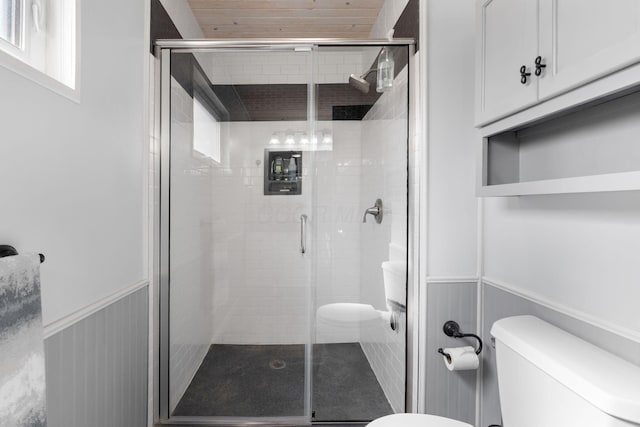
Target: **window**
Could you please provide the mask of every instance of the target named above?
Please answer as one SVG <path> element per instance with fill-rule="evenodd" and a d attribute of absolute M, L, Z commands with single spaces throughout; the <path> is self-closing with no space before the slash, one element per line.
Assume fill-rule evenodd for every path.
<path fill-rule="evenodd" d="M 22 0 L 0 0 L 0 38 L 6 42 L 19 49 L 22 47 Z"/>
<path fill-rule="evenodd" d="M 76 17 L 76 0 L 0 0 L 0 65 L 10 69 L 41 84 L 66 95 L 73 92 L 76 87 L 76 41 L 78 24 Z"/>
<path fill-rule="evenodd" d="M 221 158 L 220 133 L 220 124 L 211 113 L 195 95 L 193 101 L 193 150 L 203 156 L 211 159 L 219 163 Z"/>

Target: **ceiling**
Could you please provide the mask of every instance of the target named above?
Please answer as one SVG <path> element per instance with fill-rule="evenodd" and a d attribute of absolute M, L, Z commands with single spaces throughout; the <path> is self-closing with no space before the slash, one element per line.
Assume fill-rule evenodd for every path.
<path fill-rule="evenodd" d="M 385 0 L 188 0 L 195 16 L 206 38 L 250 38 L 254 39 L 271 38 L 334 38 L 367 39 L 382 6 Z"/>

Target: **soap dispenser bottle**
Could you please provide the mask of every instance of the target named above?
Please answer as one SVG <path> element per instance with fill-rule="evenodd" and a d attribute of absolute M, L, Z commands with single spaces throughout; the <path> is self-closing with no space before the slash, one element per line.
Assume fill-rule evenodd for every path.
<path fill-rule="evenodd" d="M 295 157 L 291 156 L 289 163 L 289 166 L 288 171 L 289 169 L 290 180 L 296 180 L 297 178 L 297 165 Z"/>
<path fill-rule="evenodd" d="M 377 81 L 376 92 L 381 93 L 390 90 L 393 85 L 395 66 L 394 61 L 387 47 L 383 47 L 378 57 L 377 76 Z"/>
<path fill-rule="evenodd" d="M 274 177 L 275 180 L 279 180 L 282 178 L 283 168 L 283 161 L 282 157 L 278 156 L 274 159 L 273 171 Z"/>

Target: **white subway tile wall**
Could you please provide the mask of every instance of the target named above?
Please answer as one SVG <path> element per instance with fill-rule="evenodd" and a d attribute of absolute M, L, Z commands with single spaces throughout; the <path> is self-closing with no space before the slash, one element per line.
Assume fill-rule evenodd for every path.
<path fill-rule="evenodd" d="M 171 176 L 170 281 L 170 380 L 170 410 L 174 409 L 200 365 L 211 343 L 212 333 L 212 311 L 211 261 L 209 256 L 212 245 L 212 184 L 213 170 L 210 163 L 194 155 L 192 148 L 193 118 L 193 100 L 176 80 L 172 78 L 171 91 Z"/>
<path fill-rule="evenodd" d="M 238 84 L 305 84 L 309 82 L 310 76 L 310 55 L 306 52 L 294 54 L 290 52 L 243 52 L 240 56 L 237 52 L 225 53 L 217 53 L 200 58 L 201 64 L 212 64 L 208 67 L 204 67 L 212 83 L 221 85 Z M 364 72 L 361 51 L 347 51 L 343 50 L 323 51 L 318 52 L 316 75 L 315 82 L 320 83 L 347 83 L 350 74 L 360 74 Z"/>
<path fill-rule="evenodd" d="M 263 195 L 264 153 L 273 134 L 285 130 L 294 134 L 308 131 L 306 122 L 229 122 L 222 125 L 222 163 L 216 166 L 213 190 L 213 242 L 213 267 L 214 342 L 230 344 L 287 344 L 308 342 L 311 329 L 312 262 L 317 259 L 318 286 L 317 291 L 318 304 L 358 301 L 359 294 L 358 207 L 359 179 L 357 172 L 359 165 L 360 121 L 319 122 L 317 127 L 332 131 L 334 151 L 303 152 L 303 172 L 302 195 L 288 196 L 267 196 Z M 313 226 L 317 228 L 317 253 L 311 252 L 303 258 L 300 252 L 300 217 L 303 213 L 309 216 L 309 237 Z M 358 341 L 358 329 L 350 335 L 322 335 L 322 342 Z M 312 209 L 313 191 L 317 191 L 318 208 Z M 310 175 L 318 177 L 316 190 L 311 187 Z M 311 156 L 316 158 L 312 169 Z"/>
<path fill-rule="evenodd" d="M 315 305 L 316 309 L 326 304 L 345 302 L 356 303 L 360 301 L 360 240 L 361 218 L 363 207 L 360 200 L 361 121 L 336 121 L 330 124 L 333 130 L 333 151 L 318 153 L 316 157 L 316 185 L 317 189 L 316 206 L 317 255 Z M 359 342 L 360 332 L 358 325 L 338 326 L 319 321 L 315 329 L 315 342 L 322 343 L 351 342 Z M 330 126 L 323 123 L 320 128 Z"/>
<path fill-rule="evenodd" d="M 360 243 L 361 251 L 361 301 L 380 309 L 385 309 L 384 285 L 381 267 L 382 262 L 402 255 L 390 250 L 390 243 L 400 248 L 406 248 L 407 240 L 407 166 L 408 74 L 406 66 L 396 77 L 393 90 L 383 94 L 362 121 L 362 166 L 360 200 L 371 205 L 378 198 L 382 198 L 384 206 L 384 221 L 379 225 L 370 220 L 362 227 Z M 379 328 L 367 328 L 362 330 L 361 345 L 394 411 L 403 412 L 405 408 L 405 336 L 403 316 L 401 329 L 395 332 L 387 325 L 381 324 Z"/>

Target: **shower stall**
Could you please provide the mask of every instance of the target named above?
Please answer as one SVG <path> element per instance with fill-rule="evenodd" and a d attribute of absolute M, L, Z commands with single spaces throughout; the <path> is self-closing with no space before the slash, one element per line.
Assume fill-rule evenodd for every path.
<path fill-rule="evenodd" d="M 415 175 L 409 106 L 412 77 L 413 40 L 376 41 L 302 40 L 256 41 L 161 41 L 157 42 L 160 105 L 159 208 L 159 413 L 161 421 L 174 424 L 265 424 L 360 423 L 411 408 L 415 380 L 411 374 L 414 364 L 414 234 Z"/>

